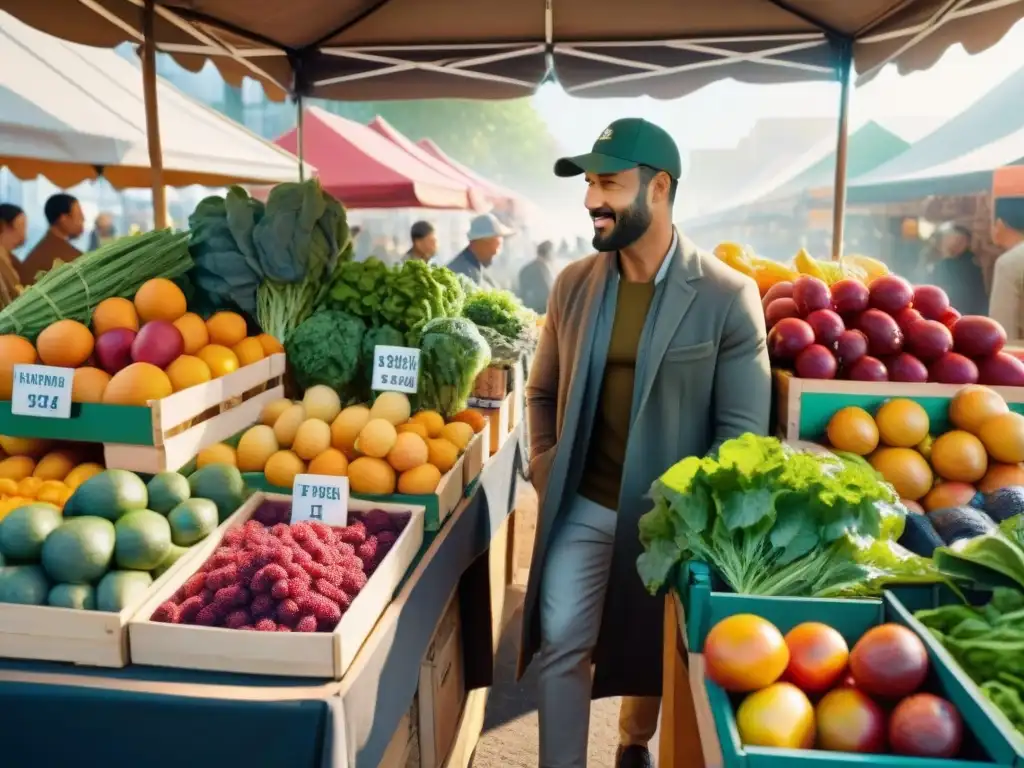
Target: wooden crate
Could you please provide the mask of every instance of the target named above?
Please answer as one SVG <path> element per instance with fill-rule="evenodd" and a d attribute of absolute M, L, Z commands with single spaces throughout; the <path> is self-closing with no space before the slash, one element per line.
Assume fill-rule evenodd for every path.
<path fill-rule="evenodd" d="M 464 474 L 464 488 L 468 489 L 478 477 L 490 456 L 490 422 L 484 425 L 484 430 L 474 436 L 464 452 L 462 459 Z"/>
<path fill-rule="evenodd" d="M 775 421 L 777 436 L 786 439 L 816 440 L 823 437 L 829 420 L 834 413 L 844 407 L 856 406 L 872 412 L 885 401 L 896 397 L 912 399 L 921 404 L 927 411 L 936 434 L 948 429 L 948 404 L 962 386 L 931 383 L 922 384 L 801 379 L 786 371 L 776 371 L 774 375 Z M 1024 414 L 1024 387 L 990 387 L 1004 397 L 1011 410 Z"/>
<path fill-rule="evenodd" d="M 438 768 L 443 765 L 455 739 L 466 693 L 464 675 L 462 637 L 458 596 L 456 593 L 451 599 L 436 629 L 425 657 L 421 663 L 418 686 L 420 763 L 423 768 Z"/>
<path fill-rule="evenodd" d="M 492 455 L 498 452 L 513 428 L 511 416 L 513 409 L 513 401 L 515 394 L 506 395 L 501 401 L 483 401 L 471 399 L 470 405 L 486 416 L 489 423 L 489 434 L 490 442 L 489 451 Z"/>
<path fill-rule="evenodd" d="M 226 532 L 245 523 L 265 499 L 289 499 L 282 495 L 257 492 L 213 534 L 184 558 L 186 564 L 146 600 L 129 622 L 132 661 L 137 664 L 247 674 L 341 679 L 391 600 L 423 542 L 423 508 L 350 499 L 349 509 L 361 511 L 379 508 L 391 513 L 411 513 L 411 517 L 395 544 L 331 633 L 275 633 L 251 632 L 221 628 L 153 622 L 148 619 L 160 604 L 169 599 L 218 547 Z"/>
<path fill-rule="evenodd" d="M 478 375 L 473 385 L 472 396 L 477 399 L 488 400 L 500 400 L 508 393 L 512 371 L 508 369 L 488 366 Z"/>
<path fill-rule="evenodd" d="M 150 595 L 159 594 L 169 584 L 178 583 L 177 576 L 186 566 L 184 556 L 156 580 L 144 596 L 118 613 L 40 606 L 20 605 L 0 603 L 0 657 L 72 663 L 87 666 L 118 668 L 126 666 L 130 661 L 128 622 Z"/>
<path fill-rule="evenodd" d="M 145 407 L 101 404 L 73 404 L 70 419 L 54 419 L 11 415 L 9 401 L 0 402 L 0 434 L 16 436 L 104 443 L 105 466 L 150 474 L 182 467 L 203 448 L 226 439 L 257 421 L 264 404 L 285 395 L 282 383 L 285 370 L 285 355 L 278 354 L 244 367 L 233 373 L 170 395 Z"/>

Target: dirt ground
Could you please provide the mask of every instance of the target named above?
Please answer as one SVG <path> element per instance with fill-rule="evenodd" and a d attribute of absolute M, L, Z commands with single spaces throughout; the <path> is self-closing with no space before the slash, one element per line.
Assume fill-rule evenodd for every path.
<path fill-rule="evenodd" d="M 538 763 L 538 725 L 536 707 L 536 676 L 532 671 L 518 684 L 515 679 L 516 663 L 522 612 L 522 604 L 536 524 L 536 496 L 531 487 L 522 484 L 518 502 L 515 523 L 515 582 L 507 597 L 506 615 L 511 615 L 501 641 L 495 674 L 495 684 L 489 696 L 484 731 L 476 750 L 472 764 L 473 768 L 535 768 Z M 589 768 L 613 768 L 617 739 L 618 698 L 595 701 L 591 710 Z"/>

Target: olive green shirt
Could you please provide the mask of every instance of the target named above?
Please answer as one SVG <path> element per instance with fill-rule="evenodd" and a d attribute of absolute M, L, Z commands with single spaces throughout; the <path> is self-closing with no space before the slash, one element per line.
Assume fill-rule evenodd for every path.
<path fill-rule="evenodd" d="M 636 283 L 619 280 L 615 313 L 595 419 L 579 491 L 586 498 L 608 509 L 614 510 L 618 508 L 622 476 L 630 425 L 637 356 L 647 316 L 655 291 L 655 282 Z"/>

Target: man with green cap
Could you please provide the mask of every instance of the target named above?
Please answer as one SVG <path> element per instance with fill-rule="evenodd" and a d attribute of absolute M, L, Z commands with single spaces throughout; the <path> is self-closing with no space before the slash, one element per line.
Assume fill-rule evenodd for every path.
<path fill-rule="evenodd" d="M 566 266 L 555 282 L 527 390 L 531 476 L 540 497 L 538 527 L 524 611 L 520 674 L 536 653 L 539 666 L 540 768 L 586 768 L 590 698 L 622 695 L 618 767 L 642 768 L 653 764 L 648 746 L 657 726 L 661 680 L 663 599 L 647 593 L 636 567 L 642 550 L 637 521 L 652 505 L 646 497 L 652 482 L 680 460 L 713 452 L 721 442 L 747 432 L 768 433 L 771 391 L 764 320 L 756 283 L 699 249 L 672 227 L 672 206 L 681 174 L 680 151 L 666 131 L 644 120 L 629 117 L 612 123 L 600 134 L 590 153 L 556 162 L 557 176 L 586 176 L 585 204 L 593 221 L 595 253 Z"/>

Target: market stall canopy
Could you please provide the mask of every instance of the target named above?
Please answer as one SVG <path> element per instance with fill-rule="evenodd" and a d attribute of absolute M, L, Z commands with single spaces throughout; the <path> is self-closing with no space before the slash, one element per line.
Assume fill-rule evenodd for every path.
<path fill-rule="evenodd" d="M 834 138 L 825 138 L 817 142 L 804 154 L 794 159 L 788 158 L 756 179 L 736 196 L 734 203 L 725 208 L 691 219 L 686 225 L 692 229 L 719 225 L 742 220 L 750 215 L 792 215 L 800 197 L 826 189 L 825 202 L 831 205 L 831 188 L 834 182 L 836 155 Z M 885 163 L 907 151 L 909 143 L 877 122 L 869 120 L 852 130 L 848 144 L 848 163 L 851 173 L 864 173 Z"/>
<path fill-rule="evenodd" d="M 905 72 L 931 67 L 948 47 L 958 42 L 974 54 L 996 43 L 1024 13 L 1024 0 L 719 0 L 715 3 L 650 0 L 632 8 L 614 0 L 452 0 L 440 2 L 421 0 L 202 0 L 158 0 L 154 37 L 160 48 L 194 71 L 212 58 L 228 81 L 237 86 L 244 75 L 262 80 L 273 98 L 283 98 L 288 91 L 340 100 L 369 100 L 446 97 L 507 98 L 529 95 L 543 81 L 553 76 L 572 94 L 594 97 L 648 95 L 673 98 L 725 77 L 754 83 L 834 79 L 845 49 L 852 54 L 857 72 L 869 77 L 889 61 Z M 126 41 L 142 42 L 142 0 L 0 0 L 0 8 L 47 32 L 78 42 L 110 47 Z"/>
<path fill-rule="evenodd" d="M 913 145 L 907 152 L 870 172 L 852 178 L 849 191 L 850 200 L 865 203 L 879 203 L 918 199 L 934 195 L 961 195 L 992 192 L 995 187 L 1007 187 L 1005 179 L 1024 178 L 1024 96 L 1024 68 L 1021 68 L 945 124 Z M 1024 190 L 1019 190 L 1002 194 L 1024 194 Z"/>
<path fill-rule="evenodd" d="M 117 188 L 151 186 L 141 71 L 111 50 L 88 48 L 45 35 L 6 14 L 0 13 L 0 166 L 7 166 L 18 178 L 27 179 L 42 175 L 64 189 L 101 175 Z M 164 136 L 164 183 L 173 186 L 193 185 L 220 186 L 237 182 L 273 183 L 298 178 L 298 159 L 163 82 L 157 83 L 162 108 L 160 121 Z"/>
<path fill-rule="evenodd" d="M 383 118 L 378 115 L 368 123 L 368 127 L 380 134 L 423 164 L 467 189 L 467 206 L 473 210 L 481 212 L 485 212 L 491 208 L 484 195 L 484 190 L 476 185 L 469 179 L 461 175 L 455 169 L 429 153 L 395 128 Z"/>
<path fill-rule="evenodd" d="M 303 156 L 316 167 L 322 187 L 349 208 L 393 208 L 416 207 L 444 209 L 465 209 L 469 203 L 467 186 L 432 169 L 369 127 L 330 113 L 318 107 L 304 109 L 302 126 Z M 298 127 L 280 136 L 275 143 L 291 152 L 298 152 Z"/>
<path fill-rule="evenodd" d="M 524 204 L 523 199 L 516 193 L 481 176 L 471 169 L 448 155 L 434 142 L 430 139 L 421 139 L 416 143 L 420 148 L 433 157 L 453 169 L 475 187 L 482 190 L 485 196 L 497 205 L 507 205 Z"/>

